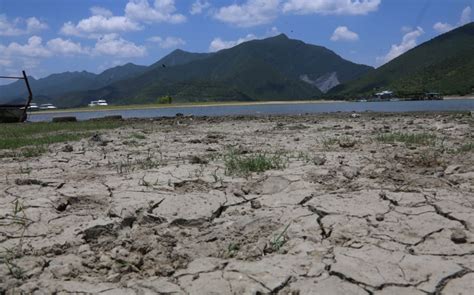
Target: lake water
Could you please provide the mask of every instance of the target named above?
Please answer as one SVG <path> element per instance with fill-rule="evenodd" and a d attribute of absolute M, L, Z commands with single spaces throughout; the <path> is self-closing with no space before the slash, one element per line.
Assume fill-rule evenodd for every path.
<path fill-rule="evenodd" d="M 32 122 L 51 121 L 53 117 L 74 116 L 79 120 L 85 120 L 89 119 L 115 115 L 120 115 L 124 118 L 150 118 L 175 116 L 178 112 L 185 115 L 202 116 L 219 116 L 242 115 L 286 115 L 309 114 L 339 112 L 402 112 L 447 111 L 469 111 L 474 110 L 474 100 L 470 99 L 450 99 L 452 100 L 430 101 L 409 101 L 387 102 L 348 102 L 326 103 L 281 103 L 243 106 L 243 105 L 202 106 L 174 107 L 165 108 L 122 110 L 69 112 L 37 113 L 30 114 L 28 120 Z"/>

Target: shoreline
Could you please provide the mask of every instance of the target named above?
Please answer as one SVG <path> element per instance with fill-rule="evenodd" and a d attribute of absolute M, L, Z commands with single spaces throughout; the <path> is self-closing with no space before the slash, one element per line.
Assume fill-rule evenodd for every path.
<path fill-rule="evenodd" d="M 336 100 L 332 101 L 328 100 L 308 101 L 301 100 L 297 101 L 273 101 L 251 102 L 228 102 L 196 103 L 180 103 L 168 105 L 149 104 L 137 105 L 131 105 L 115 106 L 87 108 L 87 107 L 80 108 L 64 109 L 59 109 L 52 111 L 36 111 L 31 113 L 38 114 L 66 113 L 77 112 L 96 112 L 105 111 L 128 110 L 162 109 L 179 108 L 209 107 L 232 106 L 242 106 L 265 105 L 272 105 L 295 104 L 322 104 L 345 103 L 349 103 L 349 101 L 344 101 Z"/>
<path fill-rule="evenodd" d="M 138 110 L 168 109 L 177 108 L 193 108 L 214 107 L 237 106 L 275 105 L 293 104 L 297 105 L 306 104 L 322 104 L 351 103 L 357 102 L 359 101 L 337 100 L 298 100 L 296 101 L 270 101 L 248 102 L 213 102 L 205 103 L 207 102 L 191 103 L 180 103 L 168 105 L 151 104 L 133 105 L 121 105 L 102 107 L 85 107 L 77 108 L 40 111 L 29 112 L 29 114 L 44 114 L 67 113 L 101 112 L 108 111 Z M 456 96 L 447 96 L 442 100 L 474 100 L 474 96 L 468 96 L 464 97 Z"/>

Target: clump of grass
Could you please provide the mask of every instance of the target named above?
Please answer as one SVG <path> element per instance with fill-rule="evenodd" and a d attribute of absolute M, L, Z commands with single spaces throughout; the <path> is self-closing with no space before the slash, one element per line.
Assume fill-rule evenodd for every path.
<path fill-rule="evenodd" d="M 13 202 L 13 206 L 11 214 L 7 214 L 3 219 L 10 221 L 5 225 L 14 225 L 19 226 L 18 232 L 19 234 L 19 241 L 17 247 L 7 248 L 3 248 L 3 250 L 0 254 L 0 264 L 4 264 L 7 268 L 9 272 L 14 278 L 19 279 L 23 279 L 26 272 L 14 262 L 15 259 L 21 257 L 23 254 L 23 238 L 28 227 L 32 222 L 26 214 L 24 205 L 18 198 Z"/>
<path fill-rule="evenodd" d="M 392 143 L 399 142 L 412 145 L 426 145 L 431 146 L 435 145 L 437 138 L 435 134 L 429 133 L 407 133 L 396 132 L 392 133 L 386 133 L 377 135 L 376 139 L 381 142 L 386 143 Z"/>
<path fill-rule="evenodd" d="M 137 169 L 142 170 L 148 170 L 160 167 L 164 164 L 163 156 L 160 151 L 160 157 L 161 158 L 157 159 L 150 149 L 148 151 L 146 157 L 138 159 L 132 159 L 129 154 L 125 160 L 121 160 L 115 163 L 111 163 L 115 168 L 118 174 L 122 174 L 121 175 L 129 173 Z"/>
<path fill-rule="evenodd" d="M 240 249 L 240 244 L 236 243 L 230 243 L 227 248 L 227 251 L 226 256 L 231 258 L 235 256 L 238 252 Z"/>
<path fill-rule="evenodd" d="M 274 169 L 282 169 L 286 167 L 286 161 L 284 157 L 280 154 L 270 155 L 266 153 L 259 153 L 251 155 L 239 155 L 235 150 L 231 150 L 224 159 L 225 159 L 226 174 L 231 175 L 248 176 L 252 173 L 255 172 L 259 173 Z"/>
<path fill-rule="evenodd" d="M 139 140 L 143 140 L 147 138 L 146 137 L 144 134 L 138 133 L 133 133 L 131 136 L 131 137 Z"/>
<path fill-rule="evenodd" d="M 11 275 L 15 278 L 20 280 L 24 278 L 25 276 L 25 271 L 15 263 L 14 262 L 15 256 L 16 256 L 13 250 L 9 249 L 5 249 L 5 251 L 4 252 L 0 254 L 0 262 L 6 266 L 10 274 Z"/>
<path fill-rule="evenodd" d="M 469 152 L 474 151 L 474 142 L 470 142 L 470 143 L 465 144 L 458 148 L 457 151 L 459 153 L 465 153 Z"/>
<path fill-rule="evenodd" d="M 281 248 L 286 242 L 285 235 L 291 223 L 289 223 L 283 230 L 280 234 L 274 237 L 270 242 L 271 250 L 275 251 L 279 251 Z"/>
<path fill-rule="evenodd" d="M 47 123 L 43 122 L 39 123 L 2 124 L 2 128 L 0 128 L 0 149 L 16 149 L 28 146 L 33 147 L 46 146 L 50 144 L 70 141 L 74 141 L 91 136 L 93 131 L 116 128 L 122 126 L 124 123 L 120 121 L 112 120 L 106 120 L 102 121 L 89 121 L 73 122 Z"/>
<path fill-rule="evenodd" d="M 337 138 L 328 138 L 324 139 L 322 143 L 325 148 L 328 149 L 332 146 L 338 143 L 339 141 L 339 139 Z"/>

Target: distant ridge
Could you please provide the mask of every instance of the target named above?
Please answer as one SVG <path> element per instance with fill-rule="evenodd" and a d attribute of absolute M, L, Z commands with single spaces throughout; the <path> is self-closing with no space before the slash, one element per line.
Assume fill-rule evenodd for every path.
<path fill-rule="evenodd" d="M 461 95 L 474 93 L 474 21 L 435 38 L 422 44 L 366 75 L 330 90 L 330 96 L 341 97 L 359 96 L 370 94 L 380 89 L 391 89 L 401 96 L 434 91 L 447 95 Z"/>
<path fill-rule="evenodd" d="M 254 40 L 214 53 L 191 53 L 178 49 L 148 67 L 138 66 L 130 64 L 108 70 L 98 75 L 85 72 L 72 74 L 68 73 L 53 75 L 46 78 L 37 80 L 33 88 L 36 94 L 43 96 L 42 100 L 51 102 L 61 107 L 85 106 L 91 99 L 98 98 L 106 99 L 113 104 L 155 103 L 160 96 L 171 95 L 175 102 L 200 101 L 242 101 L 315 99 L 338 84 L 350 81 L 374 69 L 370 67 L 353 63 L 342 58 L 329 49 L 289 38 L 283 34 L 277 36 L 261 40 Z M 0 91 L 10 94 L 15 91 L 10 85 L 0 87 Z M 68 82 L 62 81 L 69 75 Z M 61 87 L 54 84 L 60 81 Z M 67 85 L 75 85 L 68 89 Z"/>

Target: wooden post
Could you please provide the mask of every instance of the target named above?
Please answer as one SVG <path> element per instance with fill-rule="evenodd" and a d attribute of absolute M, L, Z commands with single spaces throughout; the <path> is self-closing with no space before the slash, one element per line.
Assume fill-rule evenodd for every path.
<path fill-rule="evenodd" d="M 27 114 L 27 111 L 33 98 L 33 96 L 28 79 L 28 78 L 25 71 L 24 70 L 22 71 L 23 77 L 23 78 L 27 87 L 29 95 L 28 98 L 27 103 L 26 103 L 22 117 L 20 118 L 20 122 L 23 122 L 24 118 L 26 118 Z"/>

